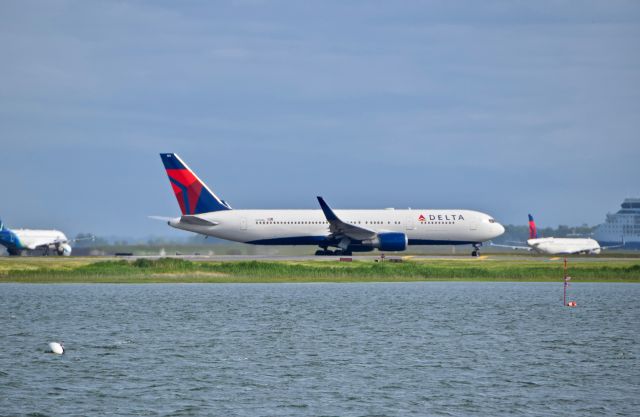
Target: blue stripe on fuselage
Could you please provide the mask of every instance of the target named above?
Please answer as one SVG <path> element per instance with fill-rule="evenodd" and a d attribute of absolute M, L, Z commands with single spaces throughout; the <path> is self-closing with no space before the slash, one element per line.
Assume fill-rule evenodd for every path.
<path fill-rule="evenodd" d="M 329 239 L 325 236 L 293 236 L 291 237 L 263 239 L 245 242 L 249 244 L 262 245 L 329 245 L 337 244 L 338 241 Z M 438 240 L 416 239 L 408 239 L 408 245 L 456 245 L 475 244 L 480 242 L 470 241 L 452 241 Z"/>
<path fill-rule="evenodd" d="M 263 239 L 247 242 L 246 243 L 258 245 L 313 245 L 328 244 L 333 243 L 325 236 L 299 236 L 297 237 L 287 237 L 281 238 Z"/>
<path fill-rule="evenodd" d="M 458 241 L 440 240 L 418 239 L 408 239 L 408 244 L 411 245 L 456 245 L 477 244 L 482 242 L 470 241 Z"/>

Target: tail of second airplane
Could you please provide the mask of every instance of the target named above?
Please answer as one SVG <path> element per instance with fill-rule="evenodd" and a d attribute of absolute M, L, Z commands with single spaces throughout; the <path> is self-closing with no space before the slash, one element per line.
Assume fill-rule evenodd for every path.
<path fill-rule="evenodd" d="M 183 215 L 190 215 L 223 210 L 229 210 L 232 208 L 223 200 L 222 200 L 211 191 L 204 182 L 200 180 L 194 172 L 174 153 L 162 153 L 160 155 L 164 165 L 172 187 L 181 209 Z"/>
<path fill-rule="evenodd" d="M 529 224 L 529 239 L 536 239 L 537 237 L 537 231 L 535 222 L 531 214 L 528 214 Z"/>

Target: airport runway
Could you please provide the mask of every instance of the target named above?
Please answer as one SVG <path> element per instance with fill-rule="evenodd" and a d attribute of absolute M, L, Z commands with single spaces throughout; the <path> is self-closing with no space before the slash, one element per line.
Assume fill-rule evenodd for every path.
<path fill-rule="evenodd" d="M 182 254 L 180 255 L 167 255 L 163 256 L 157 255 L 109 256 L 73 256 L 69 257 L 47 256 L 28 256 L 18 257 L 0 256 L 0 262 L 6 260 L 31 262 L 39 260 L 47 261 L 92 260 L 128 260 L 145 259 L 176 258 L 193 261 L 229 262 L 248 261 L 271 261 L 294 262 L 314 261 L 321 262 L 345 260 L 344 261 L 374 262 L 382 260 L 379 255 L 329 256 L 301 255 L 218 255 Z M 392 262 L 405 261 L 424 262 L 440 260 L 472 262 L 481 262 L 486 260 L 501 261 L 523 261 L 560 262 L 564 259 L 563 255 L 553 257 L 500 254 L 493 253 L 475 257 L 464 255 L 399 255 L 389 255 L 385 254 L 384 261 Z M 636 256 L 614 257 L 592 256 L 568 256 L 568 261 L 572 263 L 579 262 L 606 262 L 639 261 L 640 257 Z"/>
<path fill-rule="evenodd" d="M 332 256 L 298 255 L 293 256 L 289 255 L 186 255 L 168 256 L 164 257 L 173 257 L 187 260 L 200 261 L 225 262 L 250 261 L 281 261 L 286 262 L 299 261 L 316 261 L 321 262 L 346 260 L 370 262 L 380 261 L 381 257 L 376 255 Z M 461 255 L 385 255 L 384 261 L 414 261 L 423 262 L 437 260 L 482 261 L 486 260 L 525 261 L 538 261 L 543 262 L 556 261 L 560 262 L 565 258 L 561 256 L 553 257 L 529 256 L 514 256 L 506 254 L 489 254 L 476 257 Z M 627 261 L 638 261 L 639 257 L 610 257 L 588 256 L 573 256 L 567 258 L 569 262 L 579 262 L 608 261 L 612 262 Z M 134 256 L 116 257 L 110 259 L 137 259 L 141 258 L 150 259 L 158 259 L 162 256 L 152 255 L 154 256 Z"/>

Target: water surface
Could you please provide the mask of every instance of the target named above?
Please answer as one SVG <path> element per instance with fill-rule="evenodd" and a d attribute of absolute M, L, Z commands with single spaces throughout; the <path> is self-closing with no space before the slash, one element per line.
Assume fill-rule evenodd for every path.
<path fill-rule="evenodd" d="M 640 284 L 574 284 L 569 291 L 579 308 L 562 307 L 562 284 L 546 283 L 433 282 L 429 283 L 356 284 L 50 285 L 0 284 L 0 415 L 84 416 L 89 415 L 359 416 L 372 415 L 459 416 L 640 415 L 640 304 Z M 44 353 L 48 341 L 64 340 L 67 352 L 63 357 Z"/>

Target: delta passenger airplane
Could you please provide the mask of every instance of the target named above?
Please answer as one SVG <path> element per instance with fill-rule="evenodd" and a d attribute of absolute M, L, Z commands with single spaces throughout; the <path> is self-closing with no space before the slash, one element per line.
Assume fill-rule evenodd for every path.
<path fill-rule="evenodd" d="M 529 225 L 529 238 L 526 242 L 528 246 L 517 246 L 499 245 L 491 243 L 491 246 L 510 248 L 516 250 L 524 250 L 533 251 L 544 254 L 555 255 L 580 254 L 596 255 L 601 253 L 602 250 L 621 247 L 625 246 L 624 237 L 623 235 L 621 245 L 609 246 L 602 246 L 595 240 L 591 238 L 570 238 L 538 237 L 536 225 L 532 215 L 528 213 Z"/>
<path fill-rule="evenodd" d="M 383 251 L 405 251 L 409 245 L 454 245 L 471 244 L 474 248 L 471 255 L 478 256 L 481 244 L 504 233 L 504 228 L 489 215 L 476 211 L 457 209 L 393 209 L 371 210 L 333 210 L 321 197 L 317 197 L 321 209 L 311 210 L 237 210 L 221 199 L 174 153 L 164 153 L 160 155 L 183 216 L 175 218 L 153 217 L 167 221 L 168 225 L 178 229 L 238 242 L 261 245 L 311 245 L 321 247 L 315 255 L 350 255 L 354 252 L 367 252 L 376 249 Z"/>

